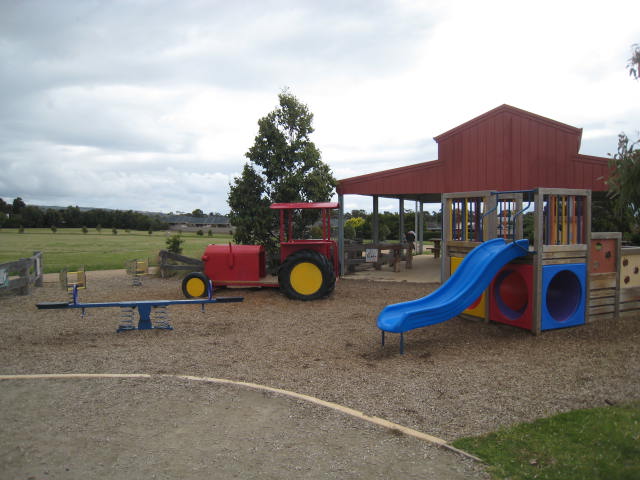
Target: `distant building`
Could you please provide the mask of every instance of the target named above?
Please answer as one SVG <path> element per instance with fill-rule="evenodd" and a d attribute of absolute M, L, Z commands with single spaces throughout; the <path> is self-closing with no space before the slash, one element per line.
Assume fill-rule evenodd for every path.
<path fill-rule="evenodd" d="M 234 229 L 229 222 L 229 218 L 225 216 L 211 216 L 197 217 L 182 215 L 164 215 L 162 220 L 169 224 L 169 229 L 173 231 L 194 232 L 201 230 L 206 233 L 210 230 L 214 233 L 222 233 L 226 234 L 233 233 Z"/>

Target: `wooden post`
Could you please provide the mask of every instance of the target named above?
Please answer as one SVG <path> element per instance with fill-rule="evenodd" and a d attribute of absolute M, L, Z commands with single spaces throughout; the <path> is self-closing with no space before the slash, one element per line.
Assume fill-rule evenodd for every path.
<path fill-rule="evenodd" d="M 404 198 L 400 196 L 399 201 L 399 243 L 404 243 L 404 231 L 405 227 L 404 222 Z"/>
<path fill-rule="evenodd" d="M 418 254 L 422 254 L 424 251 L 424 205 L 421 199 L 419 202 L 419 212 L 420 213 L 416 212 L 416 218 L 419 219 L 416 226 L 417 242 Z"/>
<path fill-rule="evenodd" d="M 490 239 L 496 238 L 497 224 L 497 215 L 493 214 L 489 214 L 483 218 L 483 241 L 492 240 Z M 497 208 L 497 196 L 490 193 L 484 196 L 485 212 L 484 210 L 483 215 L 492 210 Z"/>
<path fill-rule="evenodd" d="M 43 285 L 43 273 L 44 267 L 42 257 L 42 252 L 36 251 L 34 254 L 34 265 L 35 283 L 34 281 L 35 286 L 42 287 Z"/>
<path fill-rule="evenodd" d="M 541 332 L 542 272 L 542 260 L 544 248 L 543 241 L 544 198 L 544 193 L 537 191 L 534 197 L 534 243 L 535 253 L 533 259 L 533 286 L 532 299 L 533 303 L 532 316 L 532 332 L 538 336 Z"/>
<path fill-rule="evenodd" d="M 441 231 L 441 283 L 444 283 L 450 277 L 450 267 L 448 253 L 447 254 L 448 247 L 448 243 L 450 239 L 449 235 L 451 227 L 451 221 L 450 214 L 452 206 L 452 201 L 448 198 L 446 194 L 442 194 L 441 199 L 442 226 Z"/>
<path fill-rule="evenodd" d="M 380 243 L 379 232 L 379 199 L 378 195 L 373 195 L 373 208 L 372 231 L 372 242 L 375 244 Z"/>
<path fill-rule="evenodd" d="M 344 275 L 346 271 L 345 261 L 344 242 L 344 194 L 338 194 L 339 209 L 338 218 L 338 245 L 340 268 L 340 276 Z"/>

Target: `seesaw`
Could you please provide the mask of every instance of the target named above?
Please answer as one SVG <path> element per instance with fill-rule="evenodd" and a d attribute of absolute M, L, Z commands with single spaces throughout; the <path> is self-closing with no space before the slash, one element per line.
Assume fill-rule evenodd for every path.
<path fill-rule="evenodd" d="M 72 302 L 44 302 L 36 304 L 38 309 L 81 309 L 84 318 L 86 308 L 122 308 L 122 314 L 120 318 L 122 322 L 117 331 L 157 329 L 173 330 L 173 327 L 169 324 L 166 309 L 169 305 L 188 305 L 197 304 L 201 305 L 203 313 L 206 304 L 243 302 L 244 297 L 213 297 L 213 288 L 210 281 L 207 291 L 207 298 L 182 300 L 154 300 L 111 302 L 84 303 L 78 301 L 78 285 L 73 285 Z M 137 327 L 133 324 L 134 310 L 138 311 L 139 318 Z M 155 326 L 152 322 L 152 312 L 155 314 Z"/>

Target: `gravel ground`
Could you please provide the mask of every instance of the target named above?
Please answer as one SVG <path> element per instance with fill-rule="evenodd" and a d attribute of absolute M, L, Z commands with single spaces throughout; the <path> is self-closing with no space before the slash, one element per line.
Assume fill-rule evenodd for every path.
<path fill-rule="evenodd" d="M 67 299 L 56 283 L 47 283 L 28 296 L 0 298 L 0 374 L 89 373 L 137 373 L 206 376 L 252 382 L 303 393 L 365 412 L 448 440 L 493 431 L 501 427 L 573 409 L 599 406 L 640 399 L 640 318 L 595 323 L 577 328 L 545 332 L 538 337 L 508 326 L 458 319 L 405 334 L 405 355 L 399 355 L 397 335 L 387 335 L 387 347 L 381 348 L 376 316 L 385 305 L 421 297 L 438 286 L 433 284 L 396 283 L 342 279 L 329 299 L 308 303 L 289 300 L 275 290 L 219 290 L 218 296 L 244 296 L 244 303 L 209 305 L 203 314 L 197 306 L 169 306 L 173 331 L 135 331 L 116 334 L 118 309 L 90 309 L 83 320 L 77 310 L 36 310 L 35 303 Z M 118 301 L 136 299 L 181 299 L 179 280 L 146 277 L 142 287 L 134 287 L 123 272 L 89 272 L 88 289 L 80 293 L 81 301 Z"/>

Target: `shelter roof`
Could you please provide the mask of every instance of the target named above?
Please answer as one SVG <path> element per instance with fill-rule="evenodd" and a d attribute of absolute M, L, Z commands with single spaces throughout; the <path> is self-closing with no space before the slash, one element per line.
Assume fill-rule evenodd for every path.
<path fill-rule="evenodd" d="M 505 191 L 543 187 L 552 188 L 585 189 L 596 191 L 607 190 L 603 180 L 609 176 L 608 158 L 579 154 L 583 130 L 506 104 L 485 113 L 439 135 L 434 138 L 438 145 L 438 159 L 431 161 L 382 171 L 339 180 L 337 189 L 340 194 L 378 195 L 384 197 L 403 198 L 428 202 L 439 202 L 441 193 L 495 190 Z"/>
<path fill-rule="evenodd" d="M 505 113 L 513 114 L 550 127 L 577 135 L 581 138 L 582 133 L 582 129 L 568 125 L 552 119 L 511 106 L 506 103 L 453 128 L 435 137 L 434 140 L 439 143 L 449 137 L 468 129 L 473 128 L 486 121 Z"/>

